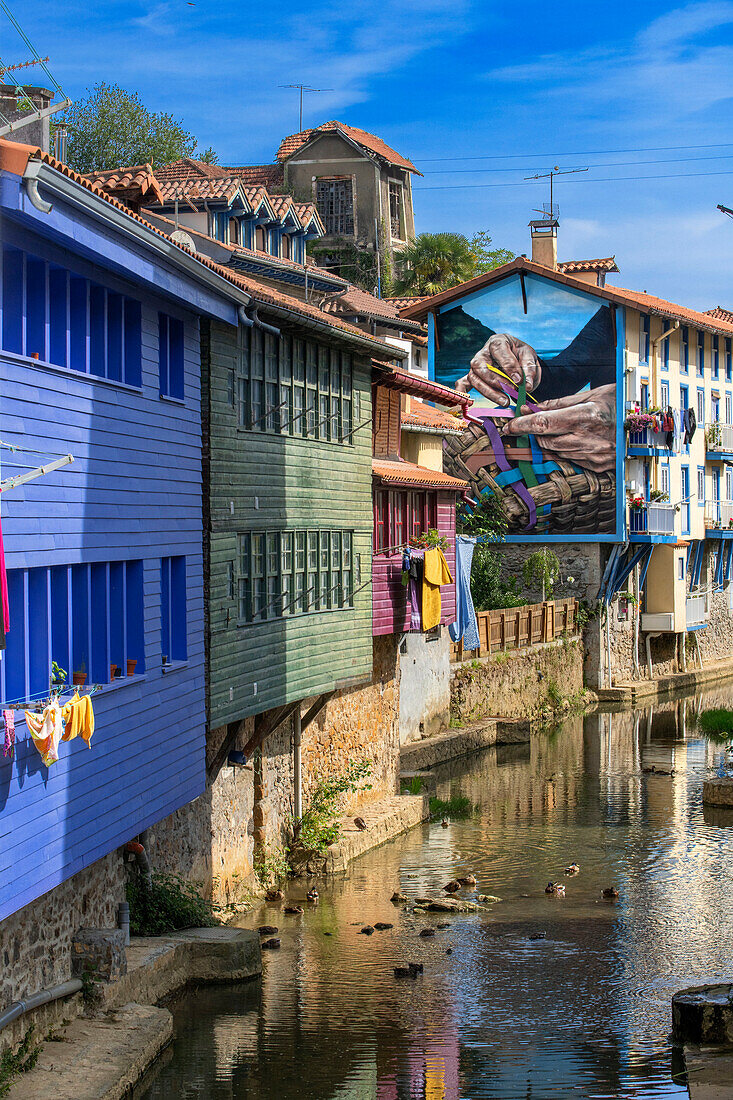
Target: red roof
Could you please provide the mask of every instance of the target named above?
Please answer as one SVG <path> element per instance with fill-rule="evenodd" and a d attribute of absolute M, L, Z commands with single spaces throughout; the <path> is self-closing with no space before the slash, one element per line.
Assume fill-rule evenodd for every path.
<path fill-rule="evenodd" d="M 272 164 L 243 166 L 231 166 L 224 169 L 226 173 L 237 177 L 245 184 L 265 187 L 269 190 L 282 187 L 284 182 L 284 169 L 281 163 Z"/>
<path fill-rule="evenodd" d="M 437 409 L 418 400 L 411 401 L 409 411 L 402 412 L 401 421 L 404 427 L 425 428 L 437 431 L 459 434 L 466 427 L 466 423 L 460 415 L 456 415 Z"/>
<path fill-rule="evenodd" d="M 404 368 L 379 364 L 384 373 L 374 380 L 376 384 L 405 393 L 430 400 L 447 407 L 453 407 L 457 406 L 468 407 L 474 403 L 468 395 L 427 379 L 420 375 L 408 372 Z"/>
<path fill-rule="evenodd" d="M 466 282 L 427 298 L 404 310 L 404 315 L 416 319 L 422 319 L 442 306 L 508 277 L 516 272 L 526 271 L 582 291 L 603 300 L 631 306 L 641 311 L 689 324 L 701 329 L 733 336 L 733 324 L 705 313 L 687 308 L 646 293 L 613 286 L 597 287 L 520 256 L 508 263 Z"/>
<path fill-rule="evenodd" d="M 217 165 L 211 164 L 191 158 L 184 158 L 166 165 L 156 168 L 156 175 L 159 181 L 166 180 L 184 180 L 197 177 L 202 178 L 221 178 L 230 175 L 229 170 Z"/>
<path fill-rule="evenodd" d="M 399 297 L 388 297 L 383 300 L 389 302 L 390 302 L 398 312 L 410 306 L 418 303 L 424 300 L 426 296 L 416 296 L 412 297 L 404 296 Z"/>
<path fill-rule="evenodd" d="M 221 177 L 190 177 L 178 179 L 165 178 L 161 182 L 160 188 L 162 193 L 161 203 L 169 203 L 177 199 L 184 202 L 189 198 L 192 202 L 198 200 L 202 202 L 215 199 L 229 202 L 239 190 L 244 190 L 238 178 L 227 176 Z"/>
<path fill-rule="evenodd" d="M 618 273 L 619 271 L 615 261 L 615 256 L 610 257 L 585 260 L 574 260 L 558 262 L 557 266 L 557 270 L 565 274 L 571 274 L 581 272 L 593 272 Z"/>
<path fill-rule="evenodd" d="M 344 294 L 327 302 L 323 307 L 327 312 L 364 316 L 406 331 L 422 332 L 422 324 L 401 318 L 397 310 L 386 300 L 380 299 L 356 286 L 351 286 Z"/>
<path fill-rule="evenodd" d="M 420 175 L 422 175 L 410 161 L 399 154 L 378 137 L 366 131 L 333 120 L 325 123 L 320 126 L 287 136 L 282 140 L 277 152 L 278 161 L 285 160 L 320 133 L 331 131 L 338 131 L 366 149 L 380 156 L 389 163 Z"/>
<path fill-rule="evenodd" d="M 431 470 L 405 461 L 383 460 L 385 459 L 372 459 L 372 475 L 384 484 L 391 484 L 427 488 L 431 487 L 447 489 L 452 489 L 458 492 L 467 491 L 469 487 L 468 483 L 438 471 Z"/>
<path fill-rule="evenodd" d="M 86 174 L 87 179 L 121 201 L 138 205 L 162 201 L 161 187 L 150 163 L 131 167 L 123 167 Z"/>
<path fill-rule="evenodd" d="M 711 310 L 705 311 L 706 315 L 733 324 L 733 311 L 723 308 L 725 307 L 718 306 Z"/>

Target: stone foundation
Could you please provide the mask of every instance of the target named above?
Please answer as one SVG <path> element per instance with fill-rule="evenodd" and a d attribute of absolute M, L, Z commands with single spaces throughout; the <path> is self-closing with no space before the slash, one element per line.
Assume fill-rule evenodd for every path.
<path fill-rule="evenodd" d="M 454 722 L 470 723 L 492 716 L 532 719 L 547 709 L 556 709 L 562 701 L 577 697 L 583 691 L 583 650 L 580 638 L 571 638 L 512 651 L 495 653 L 485 658 L 454 665 L 451 676 L 452 691 L 451 714 Z"/>

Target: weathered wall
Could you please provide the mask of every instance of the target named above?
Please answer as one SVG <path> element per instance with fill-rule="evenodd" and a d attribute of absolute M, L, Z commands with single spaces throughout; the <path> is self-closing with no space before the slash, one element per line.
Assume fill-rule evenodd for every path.
<path fill-rule="evenodd" d="M 441 629 L 440 637 L 430 639 L 422 634 L 407 634 L 401 646 L 399 664 L 399 741 L 403 744 L 431 735 L 448 725 L 450 718 L 451 681 L 450 672 L 450 638 L 447 630 Z"/>
<path fill-rule="evenodd" d="M 572 638 L 513 651 L 501 652 L 482 659 L 454 665 L 451 674 L 451 717 L 455 720 L 472 721 L 491 716 L 533 718 L 549 705 L 577 696 L 583 690 L 583 653 L 580 639 Z"/>
<path fill-rule="evenodd" d="M 114 851 L 15 913 L 0 923 L 0 1010 L 4 1010 L 14 1001 L 69 979 L 71 975 L 71 941 L 77 930 L 82 927 L 111 928 L 117 926 L 117 907 L 124 898 L 124 870 L 120 851 Z M 22 1019 L 2 1032 L 0 1044 L 15 1043 L 25 1032 L 31 1022 L 36 1021 L 39 1039 L 61 1017 L 76 1014 L 67 1000 L 51 1007 L 41 1016 Z"/>

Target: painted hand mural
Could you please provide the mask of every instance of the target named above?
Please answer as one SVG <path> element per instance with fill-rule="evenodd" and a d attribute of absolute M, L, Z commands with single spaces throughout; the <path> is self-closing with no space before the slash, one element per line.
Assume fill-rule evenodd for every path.
<path fill-rule="evenodd" d="M 470 479 L 476 494 L 489 491 L 501 494 L 509 520 L 509 534 L 572 536 L 612 535 L 616 531 L 617 403 L 617 335 L 614 309 L 597 298 L 538 277 L 527 277 L 523 294 L 518 275 L 489 286 L 439 315 L 435 378 L 475 397 L 474 421 L 459 441 L 451 441 L 445 469 Z"/>

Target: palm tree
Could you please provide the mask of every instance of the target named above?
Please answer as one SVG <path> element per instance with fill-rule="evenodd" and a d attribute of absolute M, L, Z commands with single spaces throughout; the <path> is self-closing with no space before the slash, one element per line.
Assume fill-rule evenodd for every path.
<path fill-rule="evenodd" d="M 436 294 L 473 277 L 476 272 L 476 255 L 468 238 L 462 234 L 450 232 L 423 233 L 412 239 L 396 257 L 397 275 L 392 293 L 396 296 L 419 296 Z"/>

